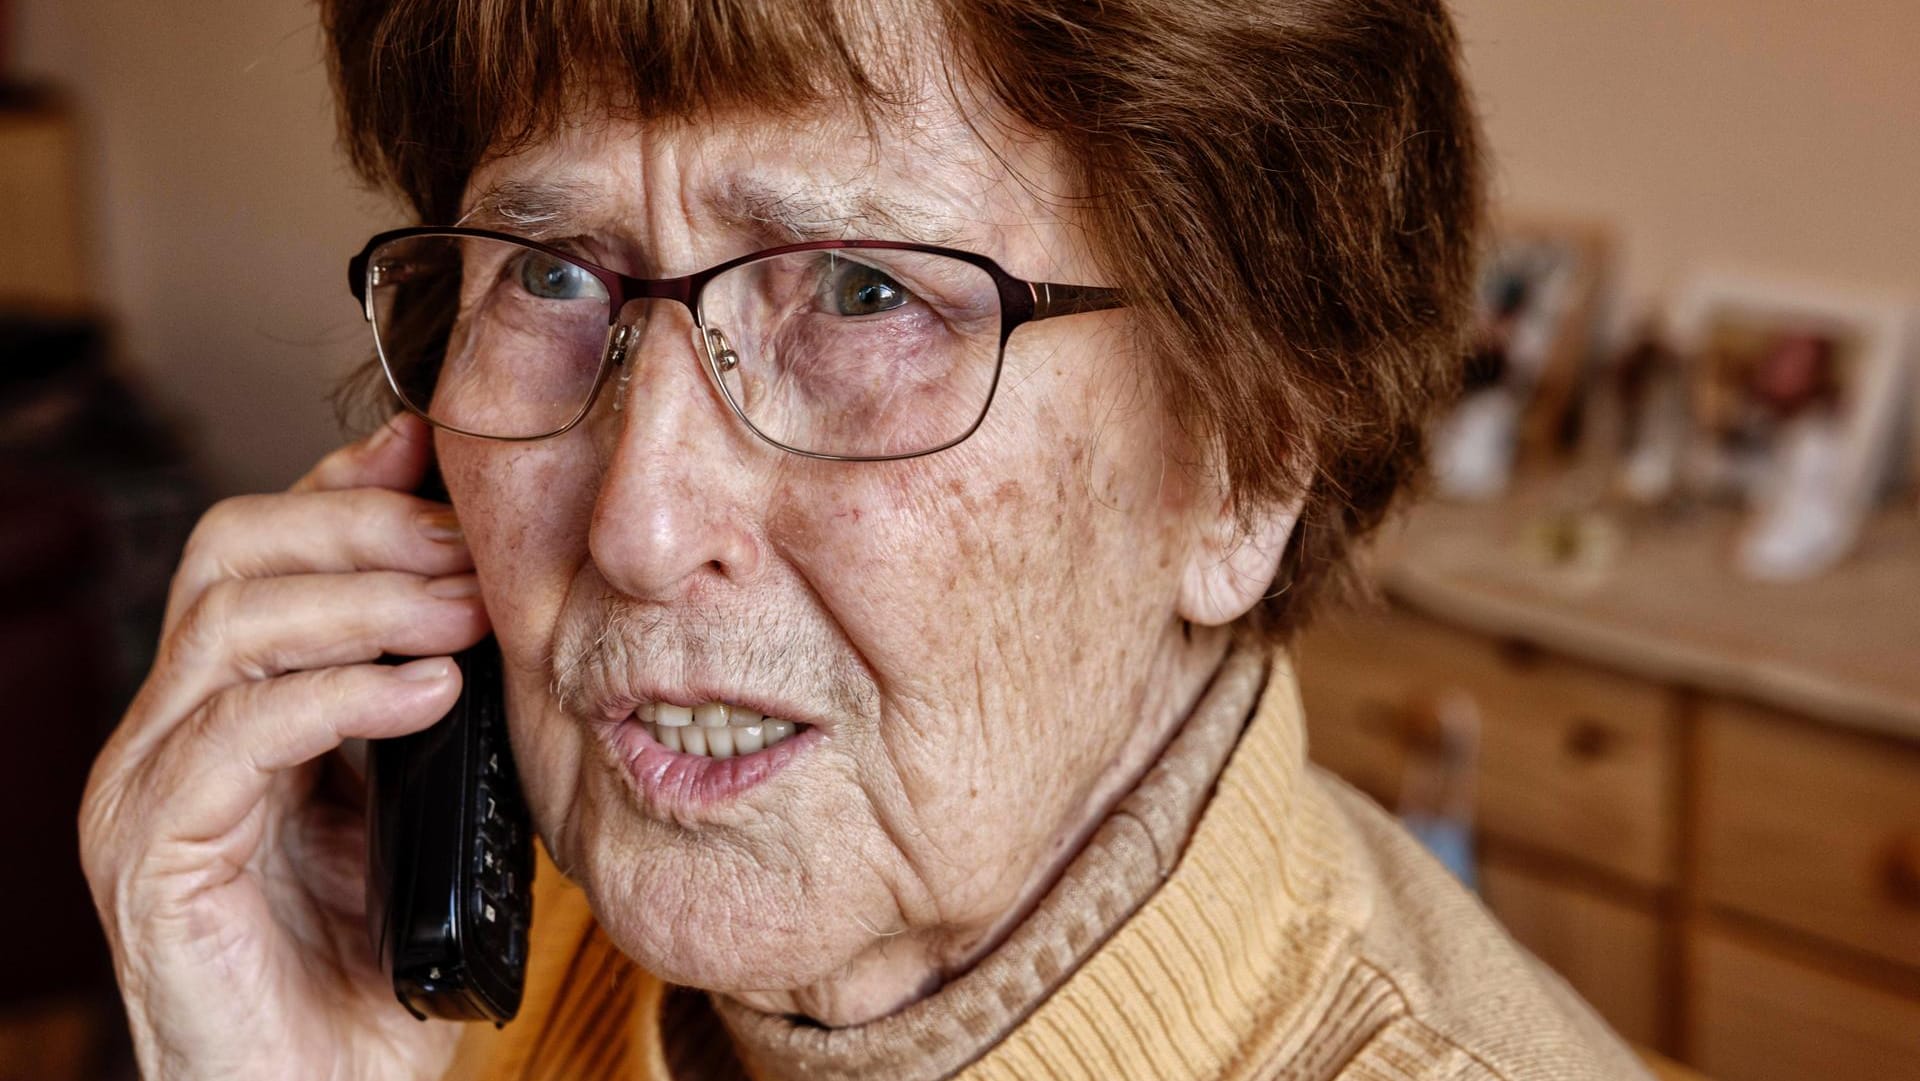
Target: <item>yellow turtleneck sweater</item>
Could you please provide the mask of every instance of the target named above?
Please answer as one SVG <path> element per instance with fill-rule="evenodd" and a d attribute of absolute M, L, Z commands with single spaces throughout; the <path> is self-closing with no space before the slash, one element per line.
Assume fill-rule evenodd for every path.
<path fill-rule="evenodd" d="M 1117 810 L 1021 930 L 952 987 L 863 1033 L 798 1026 L 663 984 L 627 960 L 595 926 L 583 895 L 543 859 L 536 881 L 532 958 L 521 1017 L 502 1031 L 474 1026 L 447 1076 L 465 1081 L 679 1081 L 742 1076 L 744 1059 L 758 1075 L 902 1077 L 916 1059 L 955 1063 L 964 1081 L 1171 1079 L 1585 1079 L 1646 1077 L 1634 1058 L 1566 987 L 1513 943 L 1467 893 L 1379 808 L 1307 764 L 1297 686 L 1284 654 L 1267 665 L 1246 656 L 1231 658 L 1163 760 Z"/>

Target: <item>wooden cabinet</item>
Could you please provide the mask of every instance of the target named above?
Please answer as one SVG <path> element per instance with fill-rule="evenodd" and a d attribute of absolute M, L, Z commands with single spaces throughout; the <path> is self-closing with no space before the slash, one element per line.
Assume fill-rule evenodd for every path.
<path fill-rule="evenodd" d="M 1674 857 L 1672 832 L 1675 750 L 1669 698 L 1655 687 L 1509 642 L 1495 642 L 1401 613 L 1381 612 L 1353 619 L 1304 641 L 1299 649 L 1306 709 L 1316 758 L 1389 806 L 1397 795 L 1415 719 L 1442 695 L 1464 695 L 1480 718 L 1479 825 L 1486 833 L 1607 869 L 1636 883 L 1653 886 L 1670 881 Z"/>
<path fill-rule="evenodd" d="M 1920 727 L 1911 741 L 1644 675 L 1512 635 L 1465 629 L 1401 605 L 1339 616 L 1307 634 L 1295 647 L 1313 758 L 1391 807 L 1423 746 L 1420 719 L 1444 695 L 1471 700 L 1481 731 L 1475 801 L 1482 897 L 1518 941 L 1559 972 L 1630 1041 L 1668 1053 L 1720 1081 L 1920 1079 Z"/>
<path fill-rule="evenodd" d="M 1626 1036 L 1699 1068 L 1716 1081 L 1920 1079 L 1920 517 L 1906 512 L 1874 516 L 1847 561 L 1811 583 L 1760 585 L 1730 574 L 1725 556 L 1743 524 L 1732 508 L 1697 507 L 1684 514 L 1616 515 L 1624 538 L 1602 566 L 1561 562 L 1536 539 L 1580 500 L 1557 476 L 1522 476 L 1506 499 L 1486 505 L 1425 504 L 1385 532 L 1368 555 L 1370 575 L 1390 603 L 1325 619 L 1295 643 L 1313 758 L 1393 807 L 1409 769 L 1434 769 L 1426 724 L 1436 700 L 1470 701 L 1481 731 L 1474 803 L 1483 897 L 1518 940 L 1562 974 Z"/>
<path fill-rule="evenodd" d="M 1702 711 L 1701 866 L 1704 897 L 1716 907 L 1770 921 L 1920 971 L 1920 750 L 1891 740 L 1810 726 L 1773 711 L 1715 702 Z"/>
<path fill-rule="evenodd" d="M 1856 1078 L 1877 1081 L 1920 1081 L 1920 1000 L 1769 951 L 1763 939 L 1747 939 L 1709 928 L 1693 944 L 1697 989 L 1693 1010 L 1693 1060 L 1710 1077 L 1748 1081 L 1819 1081 Z"/>

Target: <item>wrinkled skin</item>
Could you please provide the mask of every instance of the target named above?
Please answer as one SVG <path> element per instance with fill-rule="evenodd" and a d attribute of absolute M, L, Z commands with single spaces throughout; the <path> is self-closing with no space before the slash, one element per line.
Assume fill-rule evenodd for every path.
<path fill-rule="evenodd" d="M 458 673 L 436 658 L 404 672 L 368 663 L 383 652 L 442 658 L 494 630 L 504 651 L 513 746 L 540 832 L 620 947 L 659 975 L 837 1026 L 890 1013 L 964 968 L 1006 933 L 1170 737 L 1227 648 L 1228 630 L 1270 583 L 1293 516 L 1282 508 L 1244 520 L 1154 399 L 1123 310 L 1036 323 L 1014 334 L 994 409 L 969 442 L 921 460 L 858 464 L 802 460 L 759 441 L 732 416 L 696 362 L 684 308 L 654 307 L 616 412 L 613 383 L 581 427 L 548 441 L 511 445 L 430 433 L 410 417 L 328 458 L 289 493 L 229 501 L 203 521 L 178 573 L 157 666 L 96 766 L 81 815 L 82 857 L 114 952 L 143 1070 L 164 1077 L 433 1076 L 449 1061 L 453 1027 L 417 1024 L 398 1009 L 365 950 L 354 777 L 335 752 L 345 740 L 395 735 L 431 724 L 458 692 Z M 835 236 L 931 239 L 984 253 L 1025 279 L 1097 284 L 1107 280 L 1070 215 L 1041 194 L 1065 186 L 1045 146 L 928 100 L 912 129 L 719 117 L 696 128 L 601 124 L 571 130 L 475 174 L 471 202 L 502 182 L 568 185 L 578 206 L 545 226 L 600 263 L 650 277 L 684 273 L 785 239 L 715 204 L 750 182 L 787 195 L 785 206 Z M 642 797 L 600 739 L 596 695 L 726 686 L 818 728 L 807 750 L 734 800 L 668 811 Z M 444 509 L 413 497 L 433 444 L 465 534 L 448 536 Z M 821 208 L 862 191 L 899 203 L 892 222 L 867 221 Z"/>
<path fill-rule="evenodd" d="M 535 814 L 561 866 L 585 885 L 597 915 L 623 949 L 662 976 L 839 1025 L 889 1012 L 976 958 L 1029 903 L 1168 738 L 1223 654 L 1224 633 L 1181 628 L 1239 615 L 1271 578 L 1274 536 L 1241 545 L 1221 493 L 1200 479 L 1171 422 L 1151 403 L 1142 359 L 1129 352 L 1124 311 L 1027 325 L 1013 336 L 1000 393 L 983 428 L 958 448 L 910 462 L 852 464 L 804 460 L 763 444 L 733 418 L 697 363 L 685 309 L 658 303 L 621 407 L 556 440 L 510 446 L 442 435 L 438 447 L 454 499 L 467 513 L 468 534 L 508 665 L 515 748 Z M 1003 164 L 950 109 L 873 143 L 857 124 L 793 126 L 739 121 L 647 130 L 617 125 L 577 131 L 482 171 L 469 192 L 563 180 L 585 213 L 552 226 L 602 263 L 643 275 L 681 274 L 787 239 L 725 212 L 727 192 L 764 185 L 795 206 L 871 188 L 945 243 L 987 254 L 1029 280 L 1102 282 L 1078 229 L 1036 194 L 1065 186 L 1039 143 L 1002 144 Z M 611 688 L 717 684 L 782 703 L 784 715 L 821 724 L 827 737 L 772 779 L 725 806 L 673 816 L 639 804 L 570 704 Z M 888 223 L 836 222 L 844 235 L 899 239 Z"/>

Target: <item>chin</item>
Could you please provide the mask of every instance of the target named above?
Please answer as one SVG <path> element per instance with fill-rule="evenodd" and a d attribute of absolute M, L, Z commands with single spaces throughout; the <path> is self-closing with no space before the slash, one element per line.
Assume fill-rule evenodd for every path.
<path fill-rule="evenodd" d="M 587 893 L 597 922 L 621 951 L 650 972 L 671 983 L 724 993 L 789 990 L 818 985 L 844 971 L 858 952 L 870 945 L 875 936 L 849 915 L 857 909 L 815 897 L 805 883 L 818 880 L 797 868 L 781 869 L 761 864 L 740 847 L 718 837 L 649 837 L 644 834 L 676 829 L 647 822 L 641 837 L 621 843 L 600 842 L 588 859 Z"/>
<path fill-rule="evenodd" d="M 894 897 L 844 834 L 859 831 L 859 821 L 805 796 L 781 798 L 781 809 L 729 815 L 727 823 L 664 821 L 641 812 L 627 779 L 584 741 L 578 728 L 564 721 L 536 732 L 522 729 L 529 754 L 522 762 L 521 780 L 541 836 L 558 868 L 585 891 L 596 921 L 619 950 L 654 975 L 675 984 L 723 993 L 802 989 L 833 980 L 900 922 Z M 814 829 L 812 836 L 796 837 L 799 829 Z"/>

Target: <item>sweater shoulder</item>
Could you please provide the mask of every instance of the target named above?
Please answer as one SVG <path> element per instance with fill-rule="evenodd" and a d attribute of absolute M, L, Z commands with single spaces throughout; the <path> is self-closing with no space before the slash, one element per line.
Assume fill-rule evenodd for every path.
<path fill-rule="evenodd" d="M 1348 982 L 1370 987 L 1397 1007 L 1356 1052 L 1349 1065 L 1330 1076 L 1443 1079 L 1466 1081 L 1647 1081 L 1649 1076 L 1629 1049 L 1567 984 L 1511 938 L 1484 906 L 1376 803 L 1316 767 L 1310 771 L 1313 794 L 1333 810 L 1332 818 L 1346 835 L 1344 868 L 1349 903 L 1339 906 L 1348 931 L 1345 955 Z"/>

